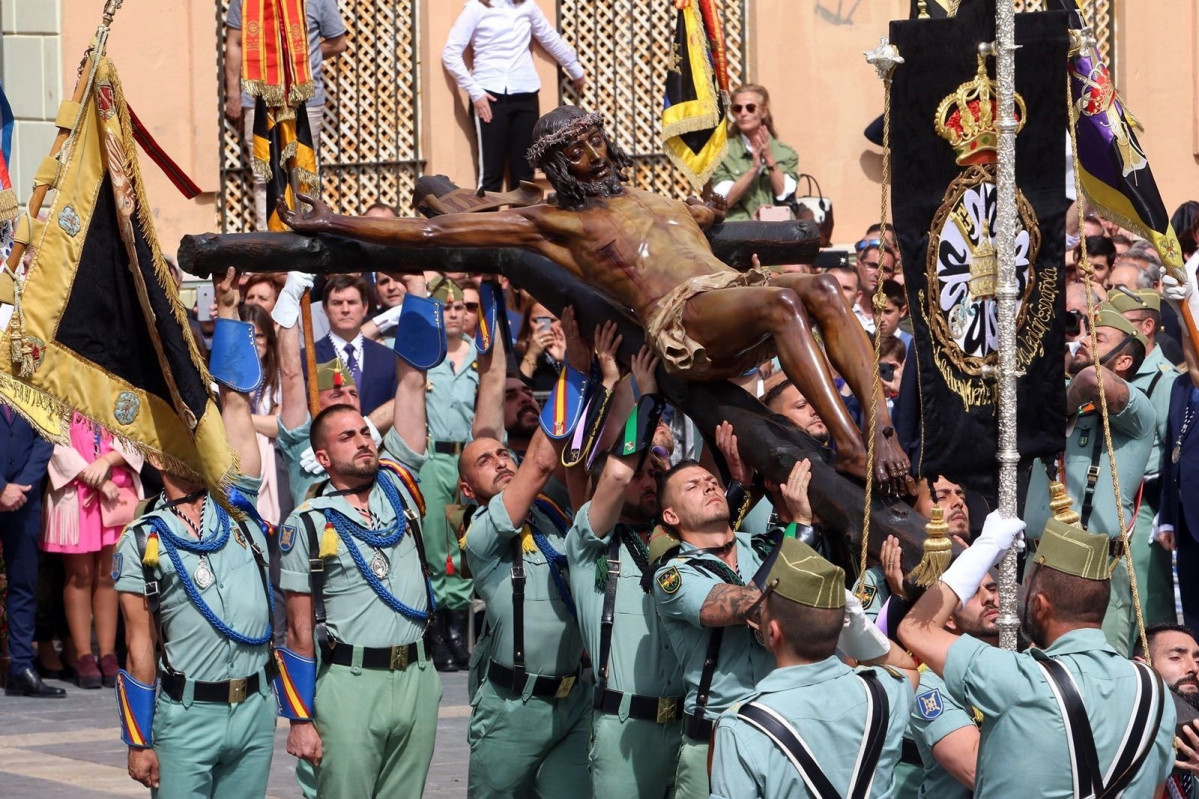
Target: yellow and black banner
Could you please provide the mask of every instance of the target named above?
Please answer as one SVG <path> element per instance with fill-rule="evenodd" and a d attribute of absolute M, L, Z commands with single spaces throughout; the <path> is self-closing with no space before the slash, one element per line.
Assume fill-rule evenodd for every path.
<path fill-rule="evenodd" d="M 727 152 L 727 135 L 726 118 L 729 90 L 724 42 L 718 16 L 711 0 L 674 0 L 677 11 L 676 34 L 672 45 L 671 62 L 667 74 L 662 122 L 664 145 L 667 155 L 686 175 L 696 190 L 703 186 Z"/>

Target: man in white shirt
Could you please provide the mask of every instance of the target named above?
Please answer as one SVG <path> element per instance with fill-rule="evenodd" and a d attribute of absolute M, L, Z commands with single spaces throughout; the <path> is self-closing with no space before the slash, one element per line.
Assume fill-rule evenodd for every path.
<path fill-rule="evenodd" d="M 508 186 L 513 189 L 523 180 L 532 181 L 534 172 L 525 155 L 532 142 L 532 129 L 539 115 L 538 93 L 541 85 L 533 61 L 530 45 L 533 36 L 571 78 L 576 91 L 581 95 L 585 86 L 585 75 L 575 52 L 551 25 L 537 3 L 524 0 L 468 0 L 450 33 L 442 55 L 443 64 L 472 102 L 479 153 L 479 188 L 491 191 L 502 190 L 506 171 L 509 175 Z M 468 46 L 472 49 L 473 69 L 468 70 L 462 54 Z"/>

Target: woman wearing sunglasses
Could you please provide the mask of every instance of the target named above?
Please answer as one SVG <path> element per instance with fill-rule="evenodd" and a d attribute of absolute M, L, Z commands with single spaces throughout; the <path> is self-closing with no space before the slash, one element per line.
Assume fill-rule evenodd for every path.
<path fill-rule="evenodd" d="M 753 220 L 761 207 L 778 205 L 795 192 L 797 184 L 798 158 L 796 151 L 778 139 L 770 112 L 769 95 L 764 86 L 747 83 L 734 91 L 730 110 L 728 154 L 714 172 L 711 180 L 714 193 L 724 196 L 728 207 L 726 220 Z"/>

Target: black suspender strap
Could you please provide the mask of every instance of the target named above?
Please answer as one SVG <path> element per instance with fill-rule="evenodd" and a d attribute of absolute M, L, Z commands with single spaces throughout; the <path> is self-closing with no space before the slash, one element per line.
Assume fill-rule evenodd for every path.
<path fill-rule="evenodd" d="M 767 736 L 778 746 L 796 769 L 810 792 L 820 799 L 863 799 L 868 796 L 884 743 L 889 712 L 889 701 L 873 670 L 857 674 L 867 692 L 867 718 L 858 763 L 847 790 L 844 794 L 837 791 L 800 735 L 782 716 L 765 705 L 755 702 L 742 705 L 737 712 L 738 716 Z"/>
<path fill-rule="evenodd" d="M 314 640 L 322 650 L 329 649 L 329 636 L 327 626 L 327 617 L 323 593 L 325 577 L 325 567 L 323 559 L 319 556 L 320 544 L 318 533 L 310 514 L 301 513 L 300 517 L 306 531 L 309 547 L 309 581 L 314 613 Z"/>
<path fill-rule="evenodd" d="M 1165 373 L 1159 369 L 1155 374 L 1145 392 L 1148 398 L 1152 398 L 1155 389 Z"/>
<path fill-rule="evenodd" d="M 1093 733 L 1082 698 L 1071 674 L 1060 662 L 1034 650 L 1033 654 L 1047 681 L 1061 712 L 1066 729 L 1074 782 L 1075 796 L 1085 799 L 1107 799 L 1118 796 L 1136 775 L 1152 747 L 1163 711 L 1164 699 L 1159 679 L 1143 664 L 1133 662 L 1138 682 L 1136 703 L 1121 745 L 1106 775 L 1100 769 Z M 1150 711 L 1156 705 L 1154 724 L 1149 725 Z"/>
<path fill-rule="evenodd" d="M 1102 455 L 1104 438 L 1101 423 L 1092 433 L 1094 440 L 1091 456 L 1091 461 L 1087 471 L 1087 478 L 1080 513 L 1080 524 L 1083 530 L 1088 530 L 1088 524 L 1092 513 L 1095 492 L 1100 470 L 1099 464 Z M 1121 501 L 1117 498 L 1117 502 Z"/>
<path fill-rule="evenodd" d="M 523 560 L 521 536 L 517 535 L 512 539 L 513 557 L 511 571 L 513 614 L 513 670 L 515 677 L 515 683 L 523 685 L 526 675 L 524 636 L 524 602 L 526 577 Z"/>
<path fill-rule="evenodd" d="M 615 602 L 621 564 L 620 559 L 620 529 L 618 527 L 612 531 L 607 552 L 607 562 L 608 570 L 601 621 L 601 628 L 597 680 L 597 689 L 594 693 L 594 700 L 596 707 L 600 706 L 606 689 L 609 675 L 609 662 L 614 621 Z"/>
<path fill-rule="evenodd" d="M 426 607 L 428 615 L 425 626 L 428 630 L 432 624 L 435 601 L 431 578 L 431 571 L 426 558 L 419 516 L 405 505 L 404 512 L 409 530 L 412 536 L 416 550 L 420 560 L 421 570 L 425 580 L 427 603 Z"/>
<path fill-rule="evenodd" d="M 717 627 L 711 629 L 697 693 L 695 709 L 688 721 L 687 728 L 692 737 L 696 738 L 698 733 L 706 730 L 710 732 L 712 723 L 705 718 L 705 712 L 710 696 L 710 690 L 719 658 L 719 654 L 723 638 L 724 627 Z M 706 734 L 698 737 L 707 738 Z"/>

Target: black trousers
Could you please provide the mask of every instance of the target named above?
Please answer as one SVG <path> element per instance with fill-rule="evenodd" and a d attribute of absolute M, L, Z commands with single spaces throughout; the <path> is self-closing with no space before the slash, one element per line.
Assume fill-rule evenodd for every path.
<path fill-rule="evenodd" d="M 1177 571 L 1179 591 L 1185 624 L 1199 630 L 1199 565 L 1199 543 L 1192 536 L 1187 520 L 1183 517 L 1180 508 L 1180 517 L 1175 532 L 1175 538 L 1177 550 Z"/>
<path fill-rule="evenodd" d="M 525 155 L 532 143 L 532 131 L 539 114 L 538 92 L 507 94 L 488 92 L 497 99 L 491 103 L 492 121 L 484 124 L 475 114 L 475 123 L 479 152 L 479 187 L 488 191 L 502 191 L 506 173 L 509 188 L 515 188 L 521 180 L 532 181 L 534 172 Z"/>

